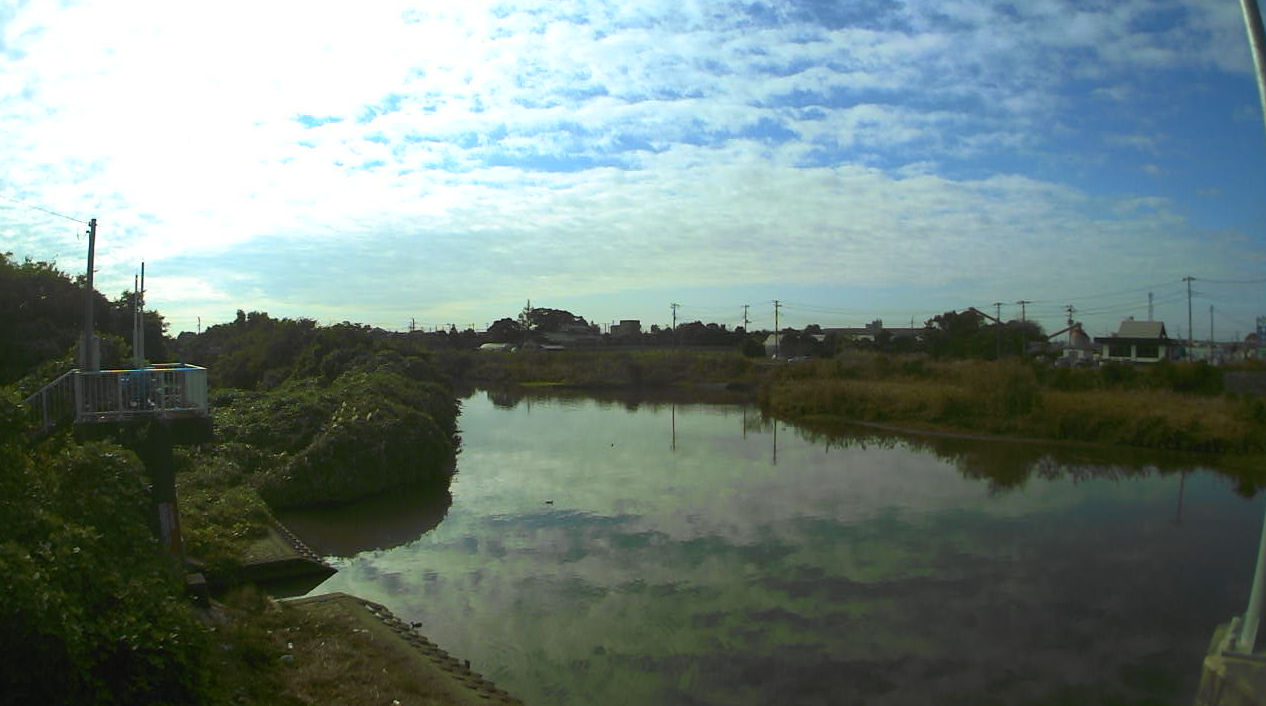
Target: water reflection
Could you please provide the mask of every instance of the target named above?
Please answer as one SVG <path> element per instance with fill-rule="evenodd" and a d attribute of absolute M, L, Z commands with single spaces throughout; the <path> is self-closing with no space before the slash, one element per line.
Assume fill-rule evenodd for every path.
<path fill-rule="evenodd" d="M 1082 444 L 1057 444 L 1038 441 L 1017 442 L 966 435 L 916 434 L 858 425 L 807 423 L 796 426 L 797 435 L 809 442 L 827 449 L 874 445 L 893 448 L 899 445 L 933 454 L 951 463 L 967 477 L 986 481 L 993 492 L 1022 487 L 1030 478 L 1085 480 L 1091 478 L 1123 479 L 1155 473 L 1166 474 L 1189 471 L 1194 468 L 1223 474 L 1233 481 L 1237 492 L 1246 497 L 1254 497 L 1262 485 L 1263 473 L 1255 470 L 1223 469 L 1210 464 L 1210 457 L 1196 454 Z"/>
<path fill-rule="evenodd" d="M 352 557 L 362 552 L 388 549 L 411 541 L 440 525 L 452 503 L 452 496 L 447 487 L 437 486 L 395 491 L 349 505 L 327 508 L 283 511 L 278 518 L 317 552 L 325 556 Z"/>
<path fill-rule="evenodd" d="M 1184 703 L 1190 701 L 1212 627 L 1243 607 L 1262 501 L 1237 498 L 1226 477 L 1159 456 L 1106 454 L 1102 465 L 1091 450 L 882 435 L 870 430 L 783 429 L 754 410 L 671 399 L 597 400 L 536 394 L 509 405 L 476 396 L 463 405 L 463 448 L 449 512 L 440 525 L 387 551 L 366 551 L 337 561 L 341 571 L 319 590 L 346 590 L 385 604 L 529 703 L 680 704 L 851 703 Z"/>

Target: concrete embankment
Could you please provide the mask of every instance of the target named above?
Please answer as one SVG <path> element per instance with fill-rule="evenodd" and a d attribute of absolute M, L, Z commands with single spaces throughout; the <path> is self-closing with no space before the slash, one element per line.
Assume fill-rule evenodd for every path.
<path fill-rule="evenodd" d="M 349 624 L 365 641 L 365 649 L 378 653 L 375 663 L 389 664 L 392 669 L 407 672 L 418 693 L 425 694 L 434 702 L 457 705 L 508 704 L 522 705 L 520 701 L 469 668 L 468 663 L 459 660 L 411 628 L 382 605 L 343 593 L 332 593 L 323 595 L 281 600 L 284 605 L 299 612 L 308 620 Z"/>
<path fill-rule="evenodd" d="M 518 704 L 522 703 L 432 642 L 392 614 L 385 606 L 340 592 L 306 597 L 283 598 L 280 602 L 298 613 L 306 622 L 342 625 L 365 642 L 365 649 L 377 664 L 388 665 L 403 676 L 413 693 L 426 695 L 430 703 L 455 704 Z M 283 525 L 277 522 L 249 548 L 237 577 L 238 581 L 266 586 L 273 595 L 302 595 L 337 571 Z M 229 577 L 211 583 L 224 585 Z M 296 654 L 294 659 L 304 659 L 306 655 Z"/>
<path fill-rule="evenodd" d="M 1208 652 L 1204 661 L 1200 685 L 1195 701 L 1195 706 L 1260 706 L 1266 702 L 1266 651 L 1259 651 L 1250 655 L 1233 651 L 1234 636 L 1238 633 L 1238 618 L 1229 623 L 1219 626 L 1216 630 Z"/>

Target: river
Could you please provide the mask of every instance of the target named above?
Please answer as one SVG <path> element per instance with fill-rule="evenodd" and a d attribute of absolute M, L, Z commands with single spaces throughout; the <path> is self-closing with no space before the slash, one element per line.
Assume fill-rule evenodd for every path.
<path fill-rule="evenodd" d="M 380 602 L 527 704 L 704 704 L 1191 703 L 1212 629 L 1245 607 L 1263 512 L 1263 498 L 1189 459 L 1122 451 L 971 440 L 902 437 L 868 431 L 820 433 L 769 420 L 743 405 L 641 401 L 546 395 L 524 398 L 480 392 L 465 400 L 460 421 L 463 444 L 449 498 L 397 494 L 347 509 L 286 514 L 282 519 L 340 570 L 313 592 L 344 591 Z"/>

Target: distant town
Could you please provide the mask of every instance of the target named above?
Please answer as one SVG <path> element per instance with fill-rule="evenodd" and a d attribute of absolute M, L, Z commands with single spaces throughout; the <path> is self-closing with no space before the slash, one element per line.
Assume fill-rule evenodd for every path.
<path fill-rule="evenodd" d="M 1205 361 L 1217 365 L 1265 357 L 1261 344 L 1266 317 L 1258 317 L 1258 330 L 1239 340 L 1219 341 L 1170 336 L 1164 321 L 1124 319 L 1110 335 L 1091 337 L 1079 322 L 1071 321 L 1061 330 L 1049 333 L 1033 320 L 1001 320 L 975 308 L 945 312 L 924 322 L 922 326 L 887 326 L 879 318 L 859 327 L 824 327 L 813 323 L 801 328 L 749 330 L 744 327 L 698 321 L 644 327 L 639 319 L 626 319 L 601 326 L 566 310 L 532 306 L 530 301 L 516 317 L 499 319 L 483 330 L 453 326 L 426 331 L 412 327 L 406 333 L 366 326 L 378 335 L 419 337 L 432 347 L 476 350 L 492 353 L 612 348 L 619 349 L 648 347 L 737 348 L 750 357 L 784 359 L 827 357 L 848 349 L 893 353 L 926 353 L 941 357 L 996 359 L 1020 355 L 1044 358 L 1055 364 L 1080 366 L 1111 362 L 1146 364 L 1167 361 Z M 234 325 L 245 326 L 268 314 L 239 311 Z M 185 332 L 176 342 L 193 334 Z"/>

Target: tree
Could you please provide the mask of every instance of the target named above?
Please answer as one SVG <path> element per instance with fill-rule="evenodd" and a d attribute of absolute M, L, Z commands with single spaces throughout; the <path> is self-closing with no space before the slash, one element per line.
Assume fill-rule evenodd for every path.
<path fill-rule="evenodd" d="M 487 331 L 490 341 L 500 343 L 511 343 L 515 344 L 523 342 L 527 334 L 527 330 L 520 321 L 508 318 L 502 318 L 491 325 Z"/>
<path fill-rule="evenodd" d="M 992 342 L 983 340 L 979 335 L 982 328 L 983 317 L 977 312 L 969 310 L 960 313 L 956 311 L 948 311 L 925 322 L 925 336 L 929 352 L 935 357 L 986 357 L 986 344 Z"/>

